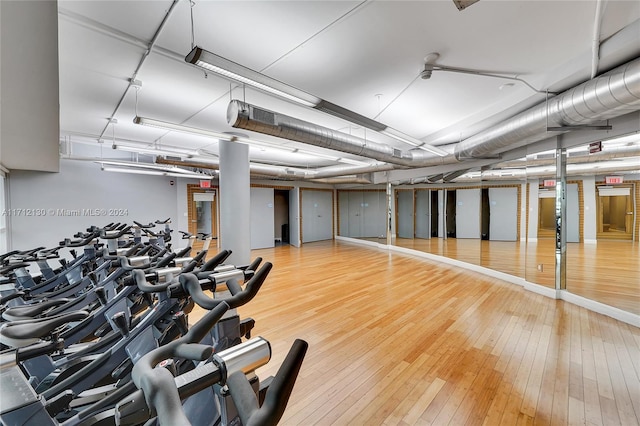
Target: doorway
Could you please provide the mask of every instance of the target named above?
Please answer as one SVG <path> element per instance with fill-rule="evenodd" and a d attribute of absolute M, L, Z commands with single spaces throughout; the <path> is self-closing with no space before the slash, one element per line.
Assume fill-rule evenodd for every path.
<path fill-rule="evenodd" d="M 301 242 L 305 243 L 333 239 L 333 190 L 323 189 L 314 189 L 300 188 L 301 218 Z"/>
<path fill-rule="evenodd" d="M 456 238 L 456 202 L 457 194 L 455 189 L 451 190 L 445 190 L 446 198 L 446 208 L 445 212 L 446 224 L 446 238 Z"/>
<path fill-rule="evenodd" d="M 274 192 L 274 232 L 276 245 L 281 244 L 288 245 L 290 242 L 290 236 L 289 219 L 290 213 L 289 208 L 290 190 L 275 189 Z"/>
<path fill-rule="evenodd" d="M 633 206 L 633 195 L 631 190 L 631 186 L 620 187 L 602 186 L 597 186 L 597 206 L 598 210 L 597 215 L 597 239 L 632 240 L 633 234 L 633 221 L 634 217 Z"/>
<path fill-rule="evenodd" d="M 188 185 L 188 206 L 187 210 L 188 214 L 188 232 L 194 235 L 199 233 L 210 234 L 213 240 L 217 240 L 218 236 L 218 230 L 217 223 L 218 219 L 217 198 L 217 189 L 204 189 L 200 188 L 196 185 Z M 193 250 L 200 250 L 205 242 L 198 238 L 194 243 Z"/>
<path fill-rule="evenodd" d="M 431 201 L 430 205 L 431 219 L 430 226 L 431 233 L 431 237 L 435 238 L 439 237 L 439 214 L 440 208 L 439 197 L 442 191 L 430 191 L 430 195 Z"/>

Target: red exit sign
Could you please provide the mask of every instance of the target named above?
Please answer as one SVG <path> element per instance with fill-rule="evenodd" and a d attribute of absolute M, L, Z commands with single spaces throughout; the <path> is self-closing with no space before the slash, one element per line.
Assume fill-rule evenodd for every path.
<path fill-rule="evenodd" d="M 548 180 L 543 180 L 543 186 L 546 187 L 555 187 L 556 183 L 555 179 L 546 179 Z"/>
<path fill-rule="evenodd" d="M 606 176 L 605 179 L 605 183 L 608 184 L 619 184 L 623 183 L 623 176 Z"/>
<path fill-rule="evenodd" d="M 207 180 L 200 180 L 200 188 L 211 188 L 211 181 Z"/>

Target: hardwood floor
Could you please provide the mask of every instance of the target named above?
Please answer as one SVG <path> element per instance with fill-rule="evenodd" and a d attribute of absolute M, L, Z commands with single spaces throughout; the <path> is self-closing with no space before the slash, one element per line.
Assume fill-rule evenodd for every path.
<path fill-rule="evenodd" d="M 567 289 L 572 293 L 636 314 L 640 314 L 640 245 L 631 241 L 602 240 L 595 244 L 567 243 Z M 472 239 L 398 239 L 393 242 L 398 246 L 439 255 L 478 265 L 525 279 L 530 282 L 553 288 L 555 284 L 555 248 L 553 239 L 545 239 L 529 244 L 517 242 L 483 241 Z"/>
<path fill-rule="evenodd" d="M 493 278 L 408 255 L 397 254 L 343 242 L 326 241 L 306 244 L 301 248 L 285 246 L 251 252 L 275 265 L 257 298 L 238 310 L 242 317 L 253 317 L 256 321 L 255 336 L 261 335 L 272 343 L 273 360 L 258 372 L 261 377 L 274 374 L 295 338 L 306 339 L 310 346 L 281 425 L 416 425 L 439 424 L 462 425 L 573 424 L 640 425 L 640 329 L 562 301 L 553 300 Z M 190 318 L 193 322 L 199 313 L 195 309 Z"/>

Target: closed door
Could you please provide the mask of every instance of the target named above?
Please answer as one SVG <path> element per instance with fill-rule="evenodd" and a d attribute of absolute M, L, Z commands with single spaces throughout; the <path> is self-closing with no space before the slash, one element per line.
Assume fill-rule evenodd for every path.
<path fill-rule="evenodd" d="M 489 188 L 488 192 L 489 196 L 489 239 L 500 241 L 517 241 L 517 228 L 518 224 L 517 219 L 518 212 L 517 197 L 517 188 Z"/>
<path fill-rule="evenodd" d="M 413 190 L 399 190 L 396 192 L 397 196 L 397 218 L 398 238 L 414 238 L 414 217 Z"/>
<path fill-rule="evenodd" d="M 386 220 L 387 216 L 386 193 L 382 191 L 367 191 L 363 193 L 362 207 L 363 217 L 362 236 L 372 238 L 386 237 Z"/>
<path fill-rule="evenodd" d="M 358 238 L 363 236 L 363 223 L 364 219 L 363 210 L 363 192 L 347 192 L 348 196 L 348 223 L 349 235 L 347 236 Z"/>
<path fill-rule="evenodd" d="M 333 191 L 309 190 L 306 189 L 301 191 L 302 205 L 302 243 L 325 240 L 333 238 L 332 214 L 333 198 Z"/>
<path fill-rule="evenodd" d="M 481 193 L 480 189 L 456 189 L 455 214 L 455 238 L 468 238 L 479 239 L 481 236 L 480 221 Z"/>
<path fill-rule="evenodd" d="M 430 210 L 431 196 L 429 190 L 417 190 L 415 198 L 416 205 L 415 214 L 415 222 L 416 226 L 415 233 L 416 238 L 423 238 L 427 239 L 431 237 L 430 231 L 431 219 Z"/>
<path fill-rule="evenodd" d="M 275 246 L 275 236 L 274 223 L 275 219 L 274 212 L 274 188 L 250 188 L 250 231 L 251 249 L 268 248 Z"/>

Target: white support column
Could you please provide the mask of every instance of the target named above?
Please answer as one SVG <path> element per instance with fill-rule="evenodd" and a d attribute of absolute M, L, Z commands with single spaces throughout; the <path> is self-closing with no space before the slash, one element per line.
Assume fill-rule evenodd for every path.
<path fill-rule="evenodd" d="M 219 176 L 220 190 L 220 248 L 233 251 L 227 263 L 238 265 L 250 263 L 250 249 L 251 245 L 250 232 L 250 183 L 249 160 L 249 149 L 248 145 L 230 141 L 220 140 L 220 172 Z"/>

